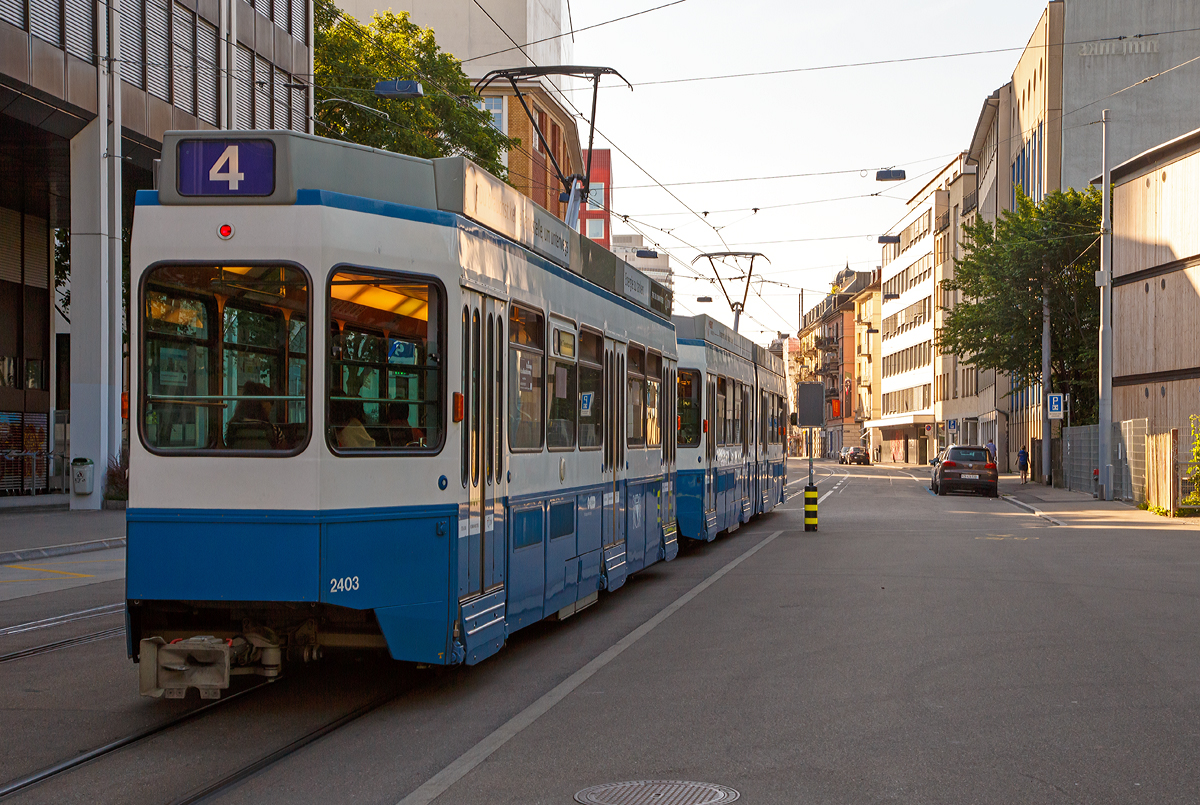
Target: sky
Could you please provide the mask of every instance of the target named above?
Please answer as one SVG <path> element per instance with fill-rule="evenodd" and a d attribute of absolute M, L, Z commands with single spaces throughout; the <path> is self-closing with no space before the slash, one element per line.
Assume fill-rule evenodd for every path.
<path fill-rule="evenodd" d="M 799 289 L 804 287 L 806 310 L 824 298 L 836 273 L 848 263 L 854 270 L 869 270 L 881 264 L 877 237 L 902 218 L 906 201 L 968 144 L 986 96 L 1007 81 L 1045 6 L 1044 0 L 932 0 L 828 2 L 765 0 L 684 0 L 673 6 L 575 34 L 573 63 L 614 67 L 635 86 L 602 88 L 598 103 L 596 147 L 614 148 L 613 212 L 630 218 L 630 224 L 614 219 L 614 233 L 640 232 L 674 257 L 676 314 L 706 313 L 730 325 L 734 317 L 718 286 L 697 279 L 688 266 L 701 251 L 759 251 L 771 262 L 755 260 L 754 275 L 768 282 L 752 284 L 739 332 L 764 346 L 779 333 L 795 334 L 799 328 Z M 671 0 L 570 0 L 571 18 L 577 29 L 665 4 Z M 641 85 L 646 82 L 934 56 L 908 62 L 679 83 Z M 908 182 L 876 183 L 875 169 L 904 168 Z M 571 94 L 581 110 L 591 105 L 589 89 Z M 725 278 L 744 274 L 744 264 L 721 268 Z M 729 285 L 730 297 L 741 298 L 744 282 Z M 943 58 L 946 54 L 1002 50 L 998 53 Z M 760 178 L 829 172 L 833 175 L 769 179 Z M 707 259 L 694 266 L 711 278 Z"/>

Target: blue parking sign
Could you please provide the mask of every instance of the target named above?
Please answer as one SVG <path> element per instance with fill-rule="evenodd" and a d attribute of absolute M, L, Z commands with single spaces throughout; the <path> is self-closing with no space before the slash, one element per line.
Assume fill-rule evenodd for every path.
<path fill-rule="evenodd" d="M 1047 395 L 1048 412 L 1051 419 L 1063 419 L 1063 394 L 1059 393 L 1053 393 Z"/>
<path fill-rule="evenodd" d="M 275 144 L 269 140 L 204 139 L 179 141 L 177 153 L 177 191 L 183 196 L 270 196 L 275 190 Z"/>

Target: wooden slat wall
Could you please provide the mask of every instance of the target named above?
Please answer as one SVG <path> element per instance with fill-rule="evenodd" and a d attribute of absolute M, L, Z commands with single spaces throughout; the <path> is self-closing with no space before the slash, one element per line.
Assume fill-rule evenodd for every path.
<path fill-rule="evenodd" d="M 1157 187 L 1153 176 L 1136 176 L 1115 188 L 1113 198 L 1113 266 L 1114 278 L 1158 265 L 1156 258 L 1158 235 L 1157 206 Z"/>
<path fill-rule="evenodd" d="M 1197 212 L 1197 205 L 1200 200 L 1200 153 L 1196 153 L 1155 171 L 1158 187 L 1159 246 L 1156 266 L 1200 254 L 1200 216 Z"/>
<path fill-rule="evenodd" d="M 1167 432 L 1172 428 L 1179 428 L 1181 443 L 1191 444 L 1191 415 L 1200 413 L 1200 378 L 1147 385 L 1114 387 L 1113 414 L 1114 421 L 1147 418 L 1149 433 Z"/>

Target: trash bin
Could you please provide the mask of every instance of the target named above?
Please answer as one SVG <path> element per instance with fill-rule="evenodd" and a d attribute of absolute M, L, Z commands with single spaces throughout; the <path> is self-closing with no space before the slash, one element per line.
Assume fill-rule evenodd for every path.
<path fill-rule="evenodd" d="M 94 463 L 91 459 L 83 458 L 74 458 L 71 463 L 73 492 L 77 495 L 92 495 L 94 486 Z"/>

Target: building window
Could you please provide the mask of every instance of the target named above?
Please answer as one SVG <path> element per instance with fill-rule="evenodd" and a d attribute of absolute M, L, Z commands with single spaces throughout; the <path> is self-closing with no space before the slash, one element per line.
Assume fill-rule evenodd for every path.
<path fill-rule="evenodd" d="M 505 131 L 504 124 L 504 101 L 502 96 L 484 97 L 477 105 L 478 108 L 489 113 L 492 119 L 491 123 L 497 130 L 503 133 Z"/>
<path fill-rule="evenodd" d="M 605 208 L 604 197 L 605 184 L 598 182 L 590 182 L 587 204 L 597 210 L 602 210 Z"/>
<path fill-rule="evenodd" d="M 590 218 L 586 220 L 586 236 L 591 239 L 596 240 L 602 240 L 605 235 L 605 231 L 604 220 L 599 218 Z"/>

